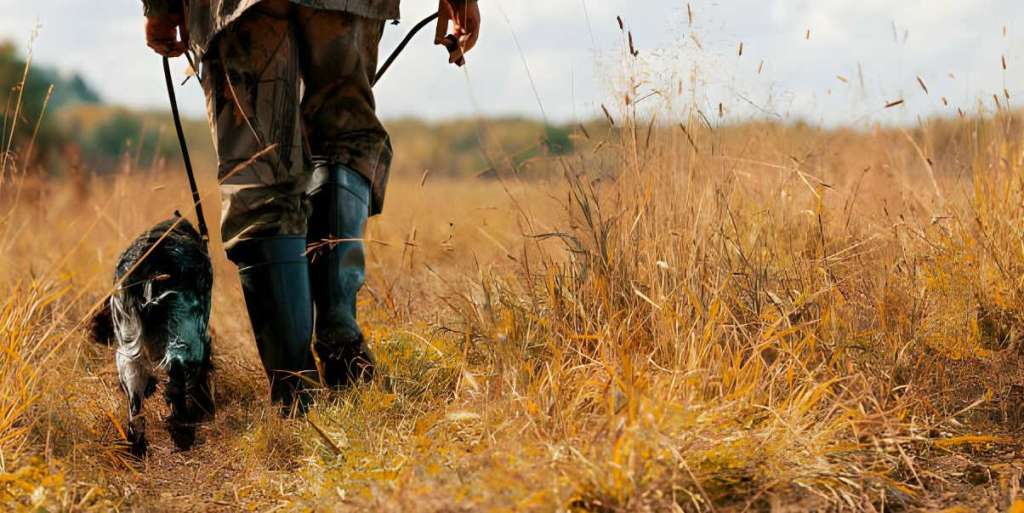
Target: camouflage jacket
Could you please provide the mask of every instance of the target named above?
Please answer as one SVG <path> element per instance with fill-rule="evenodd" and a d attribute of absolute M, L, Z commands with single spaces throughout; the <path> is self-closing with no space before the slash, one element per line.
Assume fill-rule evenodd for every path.
<path fill-rule="evenodd" d="M 191 42 L 194 50 L 201 56 L 215 36 L 252 6 L 258 4 L 260 0 L 142 0 L 145 14 L 149 16 L 171 13 L 185 12 L 187 16 Z M 399 19 L 399 0 L 290 0 L 294 3 L 316 8 L 343 11 L 375 19 Z"/>

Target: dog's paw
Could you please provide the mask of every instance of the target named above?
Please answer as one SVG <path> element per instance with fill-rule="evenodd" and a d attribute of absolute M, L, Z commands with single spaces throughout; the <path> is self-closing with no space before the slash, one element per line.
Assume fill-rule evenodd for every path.
<path fill-rule="evenodd" d="M 148 453 L 148 443 L 146 438 L 144 429 L 135 425 L 129 425 L 126 435 L 129 448 L 132 455 L 138 458 L 142 458 Z"/>
<path fill-rule="evenodd" d="M 168 432 L 177 449 L 183 451 L 188 451 L 195 445 L 197 428 L 194 423 L 186 422 L 181 422 L 169 419 L 167 423 Z"/>

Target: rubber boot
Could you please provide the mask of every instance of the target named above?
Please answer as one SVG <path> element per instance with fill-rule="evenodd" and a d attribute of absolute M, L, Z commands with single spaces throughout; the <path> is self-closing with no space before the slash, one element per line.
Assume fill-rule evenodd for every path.
<path fill-rule="evenodd" d="M 308 192 L 312 205 L 312 211 L 307 238 L 310 246 L 310 279 L 316 314 L 316 339 L 314 347 L 321 364 L 322 378 L 329 387 L 345 387 L 357 381 L 372 379 L 375 368 L 375 361 L 356 320 L 357 296 L 365 281 L 365 245 L 363 239 L 368 214 L 371 189 L 367 180 L 354 170 L 338 165 L 320 165 L 315 168 Z"/>
<path fill-rule="evenodd" d="M 313 368 L 311 348 L 313 320 L 305 237 L 287 237 L 283 236 L 242 241 L 228 252 L 228 256 L 238 267 L 246 304 L 261 359 L 270 381 L 272 401 L 282 405 L 285 414 L 306 408 L 306 396 L 303 392 L 303 374 Z"/>

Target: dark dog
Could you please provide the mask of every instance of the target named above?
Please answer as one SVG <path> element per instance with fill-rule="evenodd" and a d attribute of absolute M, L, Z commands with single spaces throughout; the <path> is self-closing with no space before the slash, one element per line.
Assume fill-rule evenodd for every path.
<path fill-rule="evenodd" d="M 113 280 L 118 289 L 110 296 L 107 306 L 94 320 L 93 332 L 97 340 L 109 343 L 116 339 L 116 363 L 122 388 L 127 396 L 129 409 L 128 436 L 134 453 L 140 455 L 146 452 L 145 424 L 143 414 L 143 401 L 156 391 L 155 367 L 165 369 L 167 377 L 164 396 L 171 410 L 167 422 L 172 438 L 179 448 L 188 449 L 194 444 L 196 423 L 213 415 L 213 403 L 209 380 L 211 368 L 211 341 L 207 330 L 211 307 L 212 266 L 206 245 L 194 227 L 176 212 L 175 217 L 157 225 L 134 240 L 119 258 Z"/>

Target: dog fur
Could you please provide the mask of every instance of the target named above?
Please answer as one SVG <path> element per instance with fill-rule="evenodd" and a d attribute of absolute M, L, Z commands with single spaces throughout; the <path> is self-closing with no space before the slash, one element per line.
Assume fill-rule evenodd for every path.
<path fill-rule="evenodd" d="M 166 425 L 178 448 L 187 449 L 194 444 L 196 423 L 213 415 L 213 397 L 209 384 L 212 348 L 208 328 L 213 280 L 212 266 L 206 245 L 194 227 L 176 212 L 174 218 L 161 222 L 135 239 L 119 258 L 114 275 L 116 290 L 110 297 L 104 310 L 94 318 L 93 333 L 97 341 L 116 342 L 115 359 L 121 386 L 128 400 L 128 437 L 134 453 L 140 455 L 146 452 L 145 420 L 143 413 L 143 401 L 155 392 L 157 386 L 156 369 L 163 369 L 167 376 L 163 394 L 171 410 Z"/>

